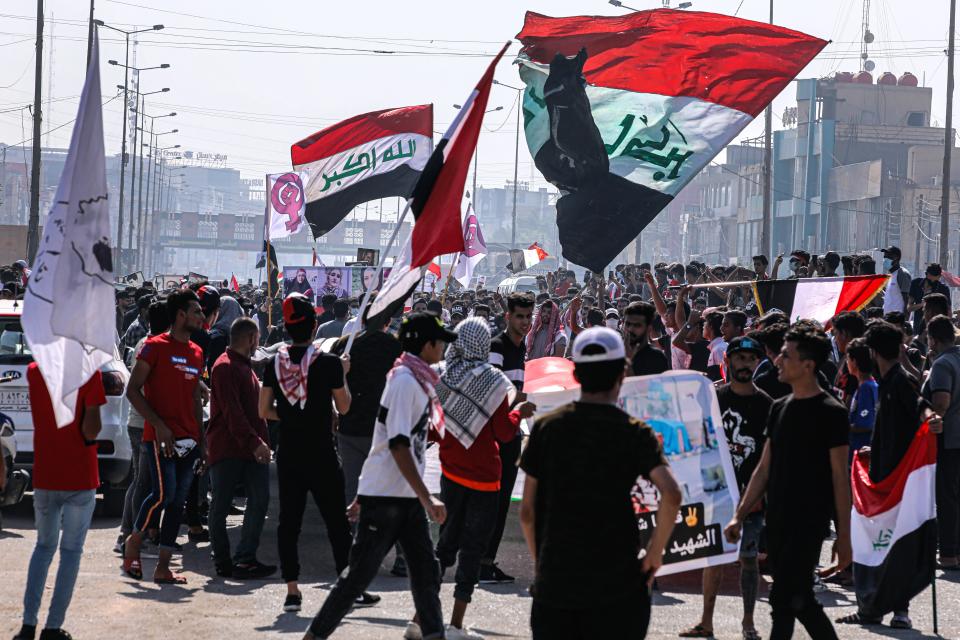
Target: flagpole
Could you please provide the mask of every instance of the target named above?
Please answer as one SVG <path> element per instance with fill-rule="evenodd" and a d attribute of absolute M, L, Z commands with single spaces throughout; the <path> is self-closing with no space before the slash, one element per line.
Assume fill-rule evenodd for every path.
<path fill-rule="evenodd" d="M 449 270 L 447 276 L 443 293 L 441 297 L 441 304 L 443 304 L 447 295 L 450 284 L 452 277 L 453 272 L 460 259 L 462 252 L 458 252 L 452 262 Z"/>
<path fill-rule="evenodd" d="M 932 596 L 933 618 L 933 629 L 935 635 L 939 635 L 938 624 L 937 598 L 936 591 L 936 571 L 934 571 L 934 576 L 931 584 L 932 588 Z"/>
<path fill-rule="evenodd" d="M 270 232 L 270 214 L 271 210 L 270 201 L 270 179 L 269 174 L 266 174 L 265 181 L 265 205 L 264 228 L 264 233 L 266 254 L 264 260 L 267 272 L 267 297 L 268 331 L 272 324 L 272 318 L 273 298 L 271 290 L 272 271 L 270 257 L 271 253 Z"/>
<path fill-rule="evenodd" d="M 379 282 L 388 254 L 393 247 L 406 216 L 409 211 L 412 204 L 412 198 L 407 201 L 402 213 L 399 217 L 396 226 L 386 247 L 381 251 L 380 258 L 375 277 L 375 282 Z M 368 307 L 373 289 L 369 288 L 365 293 L 358 311 L 358 326 L 362 327 L 364 313 Z M 344 350 L 344 355 L 349 355 L 358 330 L 355 330 L 349 334 L 347 343 Z"/>

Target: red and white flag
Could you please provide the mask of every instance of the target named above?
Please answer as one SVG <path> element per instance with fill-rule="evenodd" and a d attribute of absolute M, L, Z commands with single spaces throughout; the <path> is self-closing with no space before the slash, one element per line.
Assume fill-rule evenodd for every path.
<path fill-rule="evenodd" d="M 235 292 L 240 292 L 240 286 L 235 274 L 231 274 L 230 289 Z"/>
<path fill-rule="evenodd" d="M 431 154 L 433 130 L 433 110 L 430 104 L 388 109 L 359 115 L 326 128 L 292 145 L 291 154 L 294 170 L 305 174 L 306 216 L 315 238 L 322 236 L 344 219 L 356 205 L 380 198 L 397 196 L 409 198 Z"/>
<path fill-rule="evenodd" d="M 526 249 L 514 249 L 510 250 L 511 264 L 511 270 L 516 273 L 531 268 L 545 259 L 550 256 L 547 252 L 535 242 Z"/>
<path fill-rule="evenodd" d="M 555 18 L 528 11 L 519 38 L 523 46 L 517 60 L 520 76 L 527 86 L 523 96 L 524 127 L 528 146 L 539 171 L 563 193 L 557 204 L 557 221 L 563 257 L 598 273 L 602 271 L 715 155 L 737 136 L 826 45 L 826 41 L 781 27 L 713 13 L 655 9 L 618 16 L 579 16 Z"/>
<path fill-rule="evenodd" d="M 891 474 L 879 482 L 870 481 L 868 464 L 858 456 L 854 457 L 852 472 L 853 506 L 851 516 L 851 536 L 854 581 L 860 613 L 869 618 L 880 618 L 899 607 L 930 586 L 935 574 L 937 540 L 936 515 L 936 473 L 937 443 L 926 422 L 917 431 L 905 455 Z"/>
<path fill-rule="evenodd" d="M 889 279 L 889 275 L 856 276 L 779 280 L 764 280 L 751 283 L 759 311 L 762 314 L 774 309 L 784 312 L 791 323 L 801 319 L 815 320 L 825 325 L 837 314 L 844 311 L 860 311 L 877 295 L 883 291 Z"/>
<path fill-rule="evenodd" d="M 508 42 L 495 57 L 453 121 L 427 162 L 414 190 L 410 206 L 415 218 L 415 223 L 406 243 L 392 268 L 388 279 L 371 305 L 368 314 L 368 318 L 379 316 L 389 317 L 414 291 L 424 274 L 427 265 L 437 256 L 462 252 L 464 248 L 464 237 L 461 226 L 461 205 L 465 182 L 480 131 L 496 66 L 508 47 Z"/>

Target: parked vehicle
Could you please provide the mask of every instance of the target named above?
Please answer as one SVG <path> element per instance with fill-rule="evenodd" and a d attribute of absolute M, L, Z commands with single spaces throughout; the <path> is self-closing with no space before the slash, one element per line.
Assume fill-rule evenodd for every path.
<path fill-rule="evenodd" d="M 33 465 L 33 427 L 26 371 L 33 358 L 21 326 L 22 301 L 0 301 L 0 411 L 8 416 L 14 425 L 15 454 L 13 467 L 30 473 Z M 126 487 L 130 482 L 132 452 L 126 426 L 129 408 L 125 395 L 125 388 L 130 374 L 117 353 L 113 359 L 101 368 L 107 403 L 101 407 L 102 428 L 97 440 L 99 468 L 101 485 L 98 491 L 103 497 L 102 511 L 104 515 L 121 515 Z"/>
<path fill-rule="evenodd" d="M 11 418 L 5 414 L 0 413 L 0 455 L 4 460 L 6 472 L 6 480 L 4 488 L 0 493 L 0 508 L 12 506 L 20 502 L 29 482 L 30 476 L 26 471 L 14 469 L 14 460 L 16 453 L 15 427 Z M 3 525 L 2 511 L 0 511 L 0 531 Z"/>
<path fill-rule="evenodd" d="M 512 276 L 505 279 L 498 285 L 497 290 L 500 295 L 505 297 L 516 291 L 538 293 L 539 289 L 537 282 L 536 277 L 527 275 L 520 275 L 518 276 Z"/>

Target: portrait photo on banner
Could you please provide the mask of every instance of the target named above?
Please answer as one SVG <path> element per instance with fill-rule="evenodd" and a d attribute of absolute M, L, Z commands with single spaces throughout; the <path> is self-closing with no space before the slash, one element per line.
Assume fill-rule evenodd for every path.
<path fill-rule="evenodd" d="M 331 294 L 339 298 L 349 298 L 363 295 L 369 287 L 378 288 L 382 278 L 377 278 L 376 267 L 306 266 L 294 266 L 283 268 L 283 295 L 287 296 L 291 293 L 301 293 L 318 305 L 324 295 Z"/>

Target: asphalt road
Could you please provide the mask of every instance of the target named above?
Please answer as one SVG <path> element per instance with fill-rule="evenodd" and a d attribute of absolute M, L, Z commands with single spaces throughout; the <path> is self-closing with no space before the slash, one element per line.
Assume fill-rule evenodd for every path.
<path fill-rule="evenodd" d="M 283 613 L 281 608 L 286 590 L 279 580 L 243 581 L 215 578 L 207 544 L 188 544 L 185 533 L 179 538 L 185 550 L 178 564 L 190 582 L 185 586 L 158 586 L 147 580 L 136 582 L 121 575 L 119 557 L 111 550 L 117 534 L 118 520 L 96 516 L 87 539 L 81 571 L 65 626 L 76 638 L 228 638 L 273 637 L 300 638 L 336 576 L 323 526 L 315 507 L 309 504 L 300 542 L 304 609 L 301 613 Z M 503 570 L 518 577 L 517 584 L 478 588 L 467 614 L 467 624 L 490 639 L 530 638 L 528 623 L 531 601 L 526 592 L 533 572 L 521 537 L 515 504 L 499 558 Z M 30 497 L 19 506 L 4 511 L 4 529 L 0 536 L 0 637 L 12 637 L 21 624 L 23 587 L 35 538 Z M 377 607 L 356 610 L 347 616 L 334 638 L 373 640 L 401 637 L 413 607 L 406 580 L 390 576 L 391 556 L 370 589 L 384 598 Z M 676 638 L 679 631 L 698 622 L 701 598 L 699 571 L 659 579 L 648 638 Z M 911 613 L 916 631 L 895 631 L 887 627 L 840 627 L 840 638 L 917 638 L 934 637 L 930 588 L 912 602 Z M 728 567 L 717 609 L 714 634 L 719 638 L 741 638 L 741 609 L 736 569 Z M 960 572 L 938 576 L 939 625 L 941 637 L 960 638 Z M 833 586 L 819 597 L 831 618 L 854 611 L 854 594 Z M 272 505 L 262 537 L 260 560 L 276 565 L 276 486 L 274 481 Z M 768 579 L 765 575 L 756 615 L 758 627 L 764 638 L 769 634 Z M 44 620 L 57 567 L 55 559 L 48 578 L 40 620 Z M 447 617 L 452 603 L 453 585 L 449 578 L 443 583 L 442 600 Z M 241 516 L 230 517 L 231 537 L 237 540 Z M 152 575 L 155 559 L 144 558 L 146 576 Z M 799 626 L 796 637 L 808 637 Z"/>

